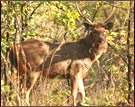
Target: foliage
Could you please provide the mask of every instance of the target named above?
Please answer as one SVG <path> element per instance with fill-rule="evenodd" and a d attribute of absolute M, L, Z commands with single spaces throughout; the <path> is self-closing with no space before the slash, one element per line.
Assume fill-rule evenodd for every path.
<path fill-rule="evenodd" d="M 13 1 L 2 1 L 1 4 L 2 5 L 1 12 L 1 62 L 2 60 L 1 68 L 1 72 L 2 76 L 1 81 L 1 90 L 2 100 L 1 105 L 8 106 L 14 105 L 15 107 L 18 103 L 20 97 L 17 91 L 18 87 L 16 80 L 13 80 L 11 75 L 10 64 L 8 60 L 8 52 L 10 47 L 12 46 L 16 39 L 18 33 L 20 38 L 19 41 L 20 42 L 27 39 L 34 38 L 42 39 L 53 42 L 61 42 L 66 31 L 68 33 L 66 36 L 66 41 L 76 40 L 84 36 L 84 28 L 82 25 L 83 20 L 77 11 L 76 6 L 74 1 Z M 114 105 L 121 105 L 123 104 L 128 105 L 127 97 L 128 95 L 128 83 L 127 79 L 128 67 L 128 61 L 127 52 L 130 51 L 131 63 L 131 76 L 132 92 L 134 91 L 134 31 L 133 6 L 134 6 L 132 2 L 131 22 L 130 50 L 128 50 L 127 45 L 128 29 L 129 7 L 129 1 L 121 1 L 115 2 L 116 8 L 116 13 L 114 22 L 114 26 L 112 30 L 106 32 L 108 41 L 112 47 L 109 47 L 107 52 L 104 54 L 100 60 L 100 65 L 103 69 L 102 71 L 98 71 L 96 62 L 93 66 L 93 70 L 91 70 L 89 76 L 84 80 L 87 85 L 86 91 L 87 97 L 87 104 L 83 105 L 103 105 L 107 106 Z M 44 88 L 44 90 L 42 90 L 44 86 L 43 83 L 35 88 L 31 98 L 33 102 L 32 101 L 32 105 L 66 105 L 65 100 L 67 95 L 70 95 L 69 88 L 63 83 L 67 82 L 55 79 L 51 82 L 46 85 L 50 90 L 48 88 Z M 83 14 L 90 19 L 94 18 L 94 22 L 104 21 L 106 19 L 105 10 L 108 14 L 112 9 L 112 2 L 90 1 L 79 1 L 78 4 Z M 133 93 L 131 93 L 132 98 L 134 100 Z M 58 85 L 57 87 L 55 83 L 57 81 Z M 41 92 L 48 93 L 46 95 Z M 37 99 L 41 99 L 40 101 Z"/>

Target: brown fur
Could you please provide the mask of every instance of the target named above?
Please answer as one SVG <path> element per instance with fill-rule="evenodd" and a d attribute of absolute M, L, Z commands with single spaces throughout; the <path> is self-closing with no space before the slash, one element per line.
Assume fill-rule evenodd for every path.
<path fill-rule="evenodd" d="M 113 23 L 108 23 L 105 25 L 100 23 L 95 25 L 91 25 L 87 23 L 84 23 L 85 26 L 87 30 L 89 30 L 87 35 L 86 37 L 75 42 L 68 42 L 63 44 L 59 47 L 58 48 L 59 44 L 56 44 L 33 39 L 34 40 L 28 40 L 23 42 L 18 46 L 22 46 L 23 52 L 24 50 L 27 66 L 27 70 L 28 71 L 24 70 L 24 64 L 23 59 L 21 56 L 21 49 L 17 50 L 20 52 L 19 56 L 19 60 L 18 60 L 20 69 L 18 71 L 21 75 L 25 72 L 27 72 L 30 86 L 28 88 L 26 95 L 27 103 L 29 103 L 29 96 L 30 92 L 38 78 L 42 74 L 43 77 L 47 77 L 52 78 L 58 75 L 60 75 L 65 78 L 69 77 L 71 80 L 71 85 L 72 83 L 71 90 L 73 98 L 73 105 L 76 105 L 77 101 L 76 102 L 77 97 L 77 93 L 80 92 L 81 96 L 82 102 L 84 101 L 85 93 L 83 84 L 83 80 L 87 75 L 92 63 L 102 55 L 102 53 L 106 52 L 107 47 L 107 43 L 106 36 L 104 33 L 106 29 L 110 29 L 110 27 L 112 28 Z M 13 51 L 13 47 L 10 52 L 10 59 L 13 65 L 13 56 L 16 56 L 16 51 Z M 18 64 L 14 64 L 17 69 L 18 65 Z M 54 50 L 57 49 L 56 51 Z M 15 62 L 17 61 L 16 59 Z"/>

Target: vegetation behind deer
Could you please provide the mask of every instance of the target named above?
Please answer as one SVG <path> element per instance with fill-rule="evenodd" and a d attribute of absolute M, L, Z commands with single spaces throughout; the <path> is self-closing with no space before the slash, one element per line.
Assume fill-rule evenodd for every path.
<path fill-rule="evenodd" d="M 75 2 L 60 2 L 56 1 L 52 2 L 30 2 L 12 1 L 1 1 L 2 8 L 2 12 L 1 17 L 2 26 L 1 30 L 2 34 L 2 38 L 1 45 L 2 45 L 1 52 L 1 106 L 12 106 L 25 105 L 25 97 L 21 94 L 19 85 L 21 81 L 19 81 L 16 69 L 11 69 L 10 64 L 8 57 L 9 48 L 12 46 L 15 39 L 17 35 L 20 35 L 20 40 L 25 40 L 33 38 L 37 38 L 57 44 L 61 44 L 64 38 L 64 42 L 75 41 L 86 36 L 85 31 L 90 29 L 84 29 L 82 23 L 85 19 L 77 10 Z M 88 18 L 95 22 L 103 22 L 112 10 L 114 4 L 116 8 L 115 14 L 116 12 L 115 20 L 110 20 L 115 24 L 112 30 L 106 32 L 107 38 L 109 45 L 107 52 L 103 54 L 99 60 L 101 65 L 98 65 L 96 61 L 92 66 L 88 73 L 88 76 L 84 79 L 84 83 L 86 95 L 85 99 L 87 103 L 83 103 L 82 105 L 99 106 L 114 106 L 118 105 L 122 106 L 129 105 L 133 105 L 134 99 L 134 80 L 133 82 L 134 76 L 133 70 L 134 62 L 134 49 L 133 45 L 134 45 L 133 39 L 134 41 L 133 14 L 133 2 L 131 6 L 131 16 L 132 17 L 128 18 L 129 14 L 128 13 L 130 7 L 129 2 L 112 2 L 101 2 L 83 1 L 78 3 L 81 11 L 85 16 L 89 15 Z M 70 99 L 71 92 L 70 89 L 71 89 L 66 79 L 58 79 L 59 75 L 50 80 L 48 79 L 45 81 L 40 78 L 39 79 L 32 90 L 30 97 L 31 105 L 34 106 L 53 106 L 51 105 L 57 106 L 68 105 L 68 106 L 72 104 L 72 99 Z M 128 72 L 128 61 L 127 52 L 130 52 L 131 61 L 130 65 L 131 75 L 130 80 L 127 76 Z M 130 38 L 128 35 L 129 30 L 127 29 L 128 23 L 129 18 L 131 22 Z M 77 100 L 81 102 L 81 97 L 79 94 Z M 32 69 L 34 69 L 39 65 L 35 64 Z M 129 38 L 130 46 L 127 42 L 127 38 Z M 27 64 L 28 70 L 32 67 Z M 129 89 L 129 83 L 131 83 L 131 89 Z M 67 30 L 69 32 L 65 35 L 64 35 Z M 41 53 L 37 51 L 36 55 Z M 129 51 L 127 47 L 127 46 L 129 46 Z M 24 58 L 22 53 L 22 58 Z M 25 59 L 21 61 L 25 61 Z"/>

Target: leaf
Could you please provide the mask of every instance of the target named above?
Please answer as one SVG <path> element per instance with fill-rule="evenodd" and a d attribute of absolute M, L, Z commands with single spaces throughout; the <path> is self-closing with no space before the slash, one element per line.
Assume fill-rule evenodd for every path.
<path fill-rule="evenodd" d="M 4 80 L 1 80 L 1 85 L 4 85 Z"/>
<path fill-rule="evenodd" d="M 7 85 L 3 85 L 5 86 L 1 86 L 1 91 L 5 91 L 3 92 L 8 91 L 10 90 L 10 87 Z"/>

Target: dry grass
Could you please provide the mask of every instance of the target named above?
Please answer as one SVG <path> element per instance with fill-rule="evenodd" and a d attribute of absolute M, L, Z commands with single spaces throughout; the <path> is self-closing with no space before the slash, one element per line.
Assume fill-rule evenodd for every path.
<path fill-rule="evenodd" d="M 54 78 L 56 79 L 46 80 L 48 81 L 39 80 L 36 84 L 36 85 L 32 91 L 30 98 L 31 106 L 71 106 L 72 100 L 72 98 L 68 98 L 69 95 L 70 97 L 70 87 L 69 87 L 66 79 L 60 79 Z M 99 86 L 103 84 L 96 83 L 98 84 L 96 86 L 95 83 L 96 79 L 94 77 L 95 74 L 90 73 L 91 76 L 90 77 L 88 76 L 84 81 L 86 93 L 86 104 L 90 106 L 110 106 L 123 105 L 128 105 L 126 99 L 125 100 L 126 94 L 124 94 L 122 90 L 118 90 L 117 87 L 113 88 L 106 89 L 105 87 L 101 87 Z M 17 81 L 16 80 L 12 80 L 12 88 L 8 85 L 1 84 L 2 87 L 7 86 L 11 88 L 4 91 L 2 89 L 1 94 L 1 105 L 4 106 L 15 106 L 26 105 L 22 95 L 19 95 L 17 91 L 18 89 Z M 10 83 L 9 81 L 8 84 Z"/>

